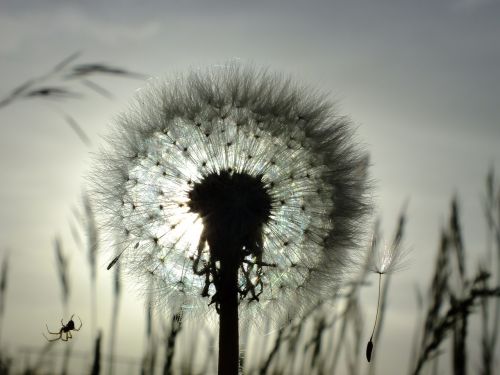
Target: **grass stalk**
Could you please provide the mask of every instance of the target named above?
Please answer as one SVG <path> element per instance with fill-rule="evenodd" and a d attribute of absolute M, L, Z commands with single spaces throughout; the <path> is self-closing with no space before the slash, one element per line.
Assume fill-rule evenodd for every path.
<path fill-rule="evenodd" d="M 6 304 L 6 297 L 5 299 L 7 288 L 8 274 L 9 268 L 8 253 L 5 253 L 4 258 L 3 256 L 0 278 L 0 357 L 1 359 L 2 347 L 3 320 Z"/>
<path fill-rule="evenodd" d="M 99 375 L 101 370 L 101 351 L 102 333 L 99 331 L 95 339 L 94 354 L 94 358 L 91 370 L 91 375 Z"/>
<path fill-rule="evenodd" d="M 115 353 L 115 345 L 116 341 L 118 320 L 120 303 L 121 290 L 120 269 L 120 263 L 115 264 L 114 275 L 113 302 L 110 329 L 109 354 L 108 375 L 113 375 L 113 369 Z"/>

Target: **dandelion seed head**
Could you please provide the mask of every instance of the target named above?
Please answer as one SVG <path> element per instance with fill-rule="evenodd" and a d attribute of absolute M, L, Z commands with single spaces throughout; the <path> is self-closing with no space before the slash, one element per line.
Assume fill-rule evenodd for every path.
<path fill-rule="evenodd" d="M 210 236 L 219 231 L 228 231 L 241 247 L 240 291 L 250 288 L 253 294 L 240 292 L 241 313 L 251 315 L 260 312 L 276 316 L 305 308 L 311 300 L 332 295 L 359 256 L 363 222 L 369 207 L 366 170 L 366 155 L 353 143 L 349 120 L 336 114 L 324 97 L 298 86 L 278 75 L 236 64 L 231 64 L 202 71 L 196 71 L 170 82 L 155 84 L 141 92 L 133 109 L 120 117 L 101 154 L 93 175 L 94 197 L 103 217 L 103 224 L 112 234 L 118 233 L 122 247 L 126 249 L 120 261 L 143 289 L 154 294 L 156 302 L 173 310 L 177 308 L 207 309 L 207 296 L 215 295 L 214 284 L 193 270 L 193 262 L 216 264 L 218 255 L 210 247 Z"/>

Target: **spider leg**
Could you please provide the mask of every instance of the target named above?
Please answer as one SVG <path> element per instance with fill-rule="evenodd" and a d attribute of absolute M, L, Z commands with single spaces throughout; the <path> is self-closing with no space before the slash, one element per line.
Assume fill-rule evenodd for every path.
<path fill-rule="evenodd" d="M 83 324 L 79 316 L 77 316 L 80 322 L 80 325 L 77 329 L 76 327 L 72 330 L 78 331 L 80 330 Z"/>
<path fill-rule="evenodd" d="M 62 332 L 61 335 L 58 337 L 53 339 L 49 339 L 43 332 L 42 334 L 48 342 L 51 342 L 56 341 L 62 338 Z"/>
<path fill-rule="evenodd" d="M 68 334 L 69 333 L 65 332 L 65 338 L 62 337 L 62 333 L 61 336 L 61 340 L 64 341 L 68 341 Z"/>
<path fill-rule="evenodd" d="M 71 331 L 68 331 L 66 334 L 69 339 L 71 339 L 73 337 L 71 333 Z"/>
<path fill-rule="evenodd" d="M 46 325 L 47 331 L 49 334 L 53 334 L 60 335 L 62 334 L 62 330 L 61 330 L 58 332 L 54 332 L 50 331 L 47 324 Z"/>

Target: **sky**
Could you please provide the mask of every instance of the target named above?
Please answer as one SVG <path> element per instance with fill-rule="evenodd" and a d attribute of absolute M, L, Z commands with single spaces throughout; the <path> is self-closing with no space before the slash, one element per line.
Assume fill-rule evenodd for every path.
<path fill-rule="evenodd" d="M 158 78 L 235 59 L 290 74 L 298 81 L 328 93 L 341 114 L 350 116 L 356 128 L 357 138 L 371 155 L 371 176 L 374 182 L 373 201 L 387 239 L 392 235 L 400 209 L 408 202 L 408 224 L 404 244 L 413 251 L 410 268 L 394 276 L 378 367 L 383 373 L 396 375 L 394 361 L 407 362 L 415 314 L 414 286 L 427 287 L 441 228 L 445 225 L 452 195 L 459 198 L 471 271 L 484 252 L 486 231 L 480 204 L 487 170 L 493 166 L 498 174 L 500 163 L 500 72 L 500 2 L 496 0 L 390 1 L 192 1 L 53 1 L 3 0 L 0 4 L 0 100 L 22 82 L 45 73 L 70 54 L 80 52 L 77 62 L 101 62 Z M 119 113 L 124 112 L 145 80 L 101 76 L 93 80 L 114 94 L 112 99 L 102 97 L 75 82 L 72 87 L 85 95 L 64 101 L 22 100 L 0 109 L 0 255 L 10 254 L 9 283 L 1 344 L 10 348 L 39 347 L 44 343 L 40 334 L 45 324 L 58 325 L 62 312 L 53 245 L 55 235 L 61 236 L 65 253 L 69 254 L 72 291 L 69 312 L 77 312 L 87 324 L 89 320 L 89 273 L 84 252 L 72 241 L 68 221 L 74 220 L 73 211 L 80 203 L 93 154 Z M 126 290 L 122 306 L 119 352 L 137 358 L 143 347 L 144 318 L 143 304 L 131 290 Z M 98 326 L 109 327 L 112 275 L 104 270 L 110 257 L 104 254 L 98 258 Z M 93 145 L 86 147 L 62 118 L 67 113 L 83 126 Z M 365 295 L 365 320 L 370 321 L 377 297 L 371 288 Z M 77 346 L 83 351 L 90 349 L 90 332 L 82 330 Z"/>

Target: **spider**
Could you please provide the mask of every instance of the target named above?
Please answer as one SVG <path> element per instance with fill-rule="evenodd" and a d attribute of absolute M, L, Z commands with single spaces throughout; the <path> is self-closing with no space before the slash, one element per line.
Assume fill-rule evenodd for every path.
<path fill-rule="evenodd" d="M 80 322 L 80 325 L 77 329 L 73 320 L 74 314 L 73 314 L 67 324 L 63 324 L 63 319 L 61 319 L 61 323 L 62 327 L 60 328 L 59 332 L 51 332 L 48 327 L 48 325 L 46 325 L 48 333 L 53 335 L 57 335 L 59 336 L 53 339 L 49 339 L 48 337 L 43 334 L 46 339 L 50 342 L 59 340 L 66 341 L 67 341 L 72 338 L 71 330 L 72 331 L 78 331 L 80 330 L 82 326 L 82 322 L 80 318 L 78 316 L 78 318 Z M 64 333 L 65 337 L 62 337 Z"/>

